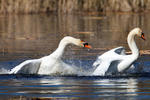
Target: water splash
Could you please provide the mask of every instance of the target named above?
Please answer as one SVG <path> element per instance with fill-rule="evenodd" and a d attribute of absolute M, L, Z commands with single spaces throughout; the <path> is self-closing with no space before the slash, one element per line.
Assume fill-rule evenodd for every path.
<path fill-rule="evenodd" d="M 93 72 L 95 68 L 93 67 L 92 66 L 92 65 L 94 61 L 95 60 L 91 60 L 83 59 L 85 60 L 73 59 L 63 59 L 63 62 L 67 64 L 65 65 L 63 65 L 62 64 L 62 68 L 59 68 L 52 73 L 51 75 L 54 76 L 92 76 L 92 72 Z M 113 74 L 105 75 L 106 76 L 114 76 L 112 77 L 116 76 L 118 77 L 119 76 L 132 76 L 133 74 L 136 75 L 138 74 L 141 75 L 143 74 L 144 75 L 150 74 L 150 61 L 147 61 L 147 59 L 143 59 L 142 57 L 142 60 L 140 59 L 134 63 L 135 67 L 136 68 L 131 68 L 126 71 L 125 72 L 120 74 L 115 74 L 117 75 Z M 14 61 L 10 61 L 0 62 L 0 74 L 8 74 L 8 73 L 10 70 L 11 69 L 15 66 L 24 61 L 25 60 L 16 60 Z M 63 66 L 64 66 L 66 67 L 64 68 Z"/>
<path fill-rule="evenodd" d="M 0 69 L 0 74 L 8 74 L 10 70 L 3 68 Z"/>

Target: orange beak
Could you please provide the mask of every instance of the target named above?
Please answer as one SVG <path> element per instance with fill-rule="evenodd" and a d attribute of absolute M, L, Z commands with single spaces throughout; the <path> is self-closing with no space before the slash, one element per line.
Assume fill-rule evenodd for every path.
<path fill-rule="evenodd" d="M 85 45 L 84 47 L 89 48 L 93 48 L 89 45 Z"/>
<path fill-rule="evenodd" d="M 84 47 L 88 48 L 92 48 L 87 42 L 83 42 Z"/>
<path fill-rule="evenodd" d="M 143 40 L 146 40 L 144 36 L 144 32 L 143 34 L 142 32 L 141 37 Z"/>

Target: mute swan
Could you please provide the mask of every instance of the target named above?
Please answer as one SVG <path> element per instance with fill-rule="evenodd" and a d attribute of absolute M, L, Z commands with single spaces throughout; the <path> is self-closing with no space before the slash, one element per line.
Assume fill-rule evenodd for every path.
<path fill-rule="evenodd" d="M 96 61 L 93 64 L 94 67 L 96 68 L 92 74 L 95 75 L 103 75 L 111 73 L 109 74 L 111 74 L 119 72 L 122 72 L 127 69 L 131 66 L 133 67 L 132 63 L 137 59 L 139 55 L 139 51 L 134 40 L 135 35 L 139 36 L 140 37 L 144 40 L 145 40 L 144 35 L 144 34 L 140 28 L 134 28 L 133 31 L 132 29 L 128 35 L 127 40 L 129 47 L 131 50 L 132 54 L 128 55 L 125 54 L 125 49 L 122 47 L 115 48 L 111 50 L 110 50 L 107 52 L 98 57 Z"/>
<path fill-rule="evenodd" d="M 81 47 L 91 48 L 91 46 L 87 44 L 89 43 L 84 42 L 79 39 L 74 38 L 70 36 L 67 36 L 65 37 L 61 40 L 57 49 L 51 54 L 47 56 L 43 57 L 39 59 L 37 59 L 29 60 L 25 61 L 12 69 L 9 73 L 10 74 L 15 74 L 19 73 L 24 74 L 49 74 L 47 75 L 53 74 L 58 72 L 59 73 L 63 73 L 65 74 L 70 73 L 74 73 L 76 69 L 64 63 L 61 59 L 62 56 L 64 52 L 65 47 L 69 44 L 73 44 Z"/>

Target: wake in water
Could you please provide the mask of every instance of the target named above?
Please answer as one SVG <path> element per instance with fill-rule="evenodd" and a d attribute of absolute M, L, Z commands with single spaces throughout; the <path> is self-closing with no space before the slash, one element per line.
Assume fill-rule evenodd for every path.
<path fill-rule="evenodd" d="M 3 68 L 0 69 L 0 74 L 7 74 L 11 71 L 10 70 Z"/>

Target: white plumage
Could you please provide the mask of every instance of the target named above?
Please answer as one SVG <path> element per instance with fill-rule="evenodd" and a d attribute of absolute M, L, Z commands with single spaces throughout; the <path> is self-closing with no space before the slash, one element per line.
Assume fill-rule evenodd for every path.
<path fill-rule="evenodd" d="M 12 69 L 9 73 L 12 74 L 19 74 L 17 73 L 26 74 L 44 74 L 48 75 L 60 73 L 63 74 L 76 74 L 78 71 L 77 67 L 71 66 L 65 63 L 61 60 L 61 58 L 64 52 L 65 47 L 69 44 L 73 44 L 81 47 L 85 47 L 89 48 L 91 47 L 87 44 L 89 43 L 84 42 L 79 39 L 74 38 L 70 36 L 67 36 L 65 37 L 61 40 L 57 49 L 51 54 L 47 56 L 43 57 L 39 59 L 37 59 L 29 60 L 25 61 Z"/>
<path fill-rule="evenodd" d="M 93 65 L 96 69 L 94 71 L 92 75 L 98 75 L 103 76 L 107 73 L 115 73 L 122 72 L 131 67 L 132 66 L 133 68 L 133 62 L 137 59 L 139 55 L 139 51 L 134 40 L 135 35 L 139 36 L 143 39 L 145 40 L 144 35 L 144 34 L 140 28 L 134 28 L 129 34 L 127 40 L 129 47 L 131 50 L 132 54 L 128 55 L 125 54 L 125 49 L 122 47 L 115 48 L 99 56 L 95 62 L 94 61 Z"/>

